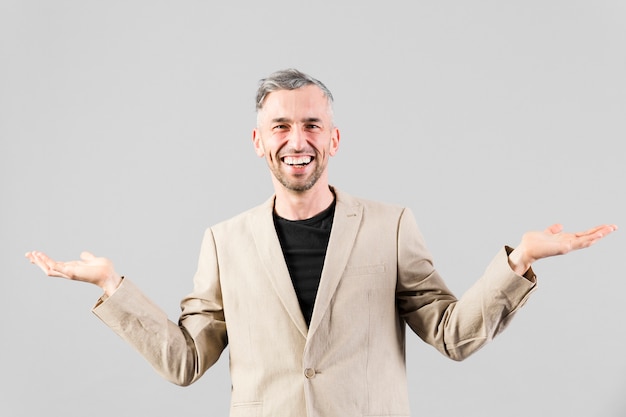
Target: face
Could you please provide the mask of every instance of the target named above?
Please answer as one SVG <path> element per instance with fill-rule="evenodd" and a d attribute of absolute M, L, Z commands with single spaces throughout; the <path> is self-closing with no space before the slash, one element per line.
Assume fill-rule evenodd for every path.
<path fill-rule="evenodd" d="M 326 97 L 318 86 L 310 85 L 294 90 L 283 90 L 272 92 L 266 97 L 263 108 L 259 110 L 257 127 L 253 132 L 253 141 L 257 155 L 265 158 L 274 178 L 275 185 L 291 191 L 300 192 L 308 191 L 314 187 L 328 187 L 327 166 L 329 158 L 335 155 L 339 142 L 339 130 L 333 126 L 330 106 Z"/>

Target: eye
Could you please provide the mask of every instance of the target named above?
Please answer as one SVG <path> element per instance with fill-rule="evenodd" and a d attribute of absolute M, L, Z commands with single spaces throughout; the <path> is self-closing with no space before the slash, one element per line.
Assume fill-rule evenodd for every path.
<path fill-rule="evenodd" d="M 309 129 L 317 129 L 321 128 L 317 125 L 313 124 L 310 124 L 306 125 L 306 128 Z"/>
<path fill-rule="evenodd" d="M 280 124 L 273 126 L 272 130 L 283 130 L 287 129 L 287 125 L 283 124 Z"/>

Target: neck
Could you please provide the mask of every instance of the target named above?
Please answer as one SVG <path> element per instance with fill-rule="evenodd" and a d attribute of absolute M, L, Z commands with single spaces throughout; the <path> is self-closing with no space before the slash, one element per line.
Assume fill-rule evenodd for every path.
<path fill-rule="evenodd" d="M 283 218 L 290 220 L 302 220 L 310 218 L 321 212 L 330 206 L 334 198 L 334 195 L 327 183 L 319 186 L 315 186 L 309 190 L 301 192 L 292 191 L 281 187 L 276 189 L 276 194 L 274 208 L 276 214 Z"/>

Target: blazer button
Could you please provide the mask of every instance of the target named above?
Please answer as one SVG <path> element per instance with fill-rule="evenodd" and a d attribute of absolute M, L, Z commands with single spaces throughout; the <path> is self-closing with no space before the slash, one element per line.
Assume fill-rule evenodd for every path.
<path fill-rule="evenodd" d="M 304 370 L 304 374 L 307 379 L 310 379 L 314 377 L 316 373 L 314 369 L 312 368 L 307 368 Z"/>

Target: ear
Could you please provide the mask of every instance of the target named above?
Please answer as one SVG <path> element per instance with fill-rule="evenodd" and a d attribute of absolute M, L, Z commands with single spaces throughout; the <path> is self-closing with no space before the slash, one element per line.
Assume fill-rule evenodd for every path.
<path fill-rule="evenodd" d="M 339 147 L 340 137 L 340 133 L 338 128 L 334 127 L 331 134 L 330 143 L 329 154 L 330 156 L 334 156 L 337 152 Z"/>
<path fill-rule="evenodd" d="M 255 128 L 252 133 L 252 139 L 256 154 L 260 157 L 264 157 L 265 153 L 259 130 Z"/>

